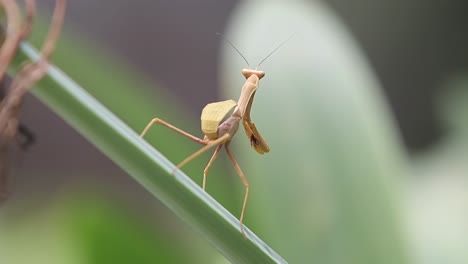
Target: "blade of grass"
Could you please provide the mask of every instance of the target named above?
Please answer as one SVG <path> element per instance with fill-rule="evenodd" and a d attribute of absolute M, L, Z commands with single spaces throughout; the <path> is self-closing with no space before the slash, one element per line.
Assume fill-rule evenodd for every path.
<path fill-rule="evenodd" d="M 56 67 L 50 67 L 47 76 L 31 92 L 47 105 L 111 159 L 182 219 L 208 240 L 211 245 L 233 263 L 286 263 L 286 261 L 246 227 L 247 240 L 244 240 L 240 232 L 238 219 L 207 194 L 187 176 L 179 170 L 174 175 L 170 174 L 176 167 L 160 153 L 142 139 L 124 123 L 65 74 Z M 39 55 L 37 51 L 28 44 L 23 42 L 12 66 L 16 71 L 24 60 L 37 60 Z"/>

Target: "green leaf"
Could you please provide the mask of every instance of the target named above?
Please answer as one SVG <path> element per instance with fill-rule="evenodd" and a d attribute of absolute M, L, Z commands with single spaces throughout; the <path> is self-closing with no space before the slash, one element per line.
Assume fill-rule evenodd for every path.
<path fill-rule="evenodd" d="M 292 263 L 406 263 L 406 249 L 399 207 L 400 181 L 406 172 L 405 155 L 394 123 L 377 81 L 355 42 L 332 12 L 319 1 L 244 1 L 236 10 L 230 22 L 226 35 L 255 67 L 271 50 L 294 33 L 293 37 L 262 64 L 260 68 L 267 73 L 260 83 L 252 110 L 252 118 L 272 150 L 261 157 L 251 150 L 247 139 L 232 142 L 242 147 L 238 154 L 240 163 L 250 183 L 251 197 L 247 215 L 256 214 L 256 223 L 251 226 Z M 237 98 L 244 80 L 240 73 L 242 59 L 226 44 L 222 52 L 223 58 L 224 93 L 230 98 Z"/>
<path fill-rule="evenodd" d="M 96 264 L 117 263 L 121 264 L 140 263 L 188 263 L 194 260 L 193 245 L 188 243 L 183 245 L 179 239 L 170 235 L 178 231 L 158 228 L 151 219 L 144 217 L 130 205 L 117 197 L 103 195 L 101 189 L 99 194 L 88 188 L 79 188 L 75 186 L 61 193 L 55 201 L 44 206 L 30 201 L 26 202 L 26 208 L 21 209 L 3 208 L 0 217 L 0 230 L 2 234 L 0 238 L 0 263 L 79 263 Z M 6 210 L 10 214 L 2 214 Z"/>

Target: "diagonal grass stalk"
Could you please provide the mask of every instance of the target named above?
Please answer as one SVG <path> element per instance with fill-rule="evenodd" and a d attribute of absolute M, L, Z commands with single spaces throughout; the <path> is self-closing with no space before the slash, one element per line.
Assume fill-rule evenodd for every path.
<path fill-rule="evenodd" d="M 182 172 L 178 171 L 172 176 L 171 172 L 175 169 L 174 165 L 155 149 L 143 140 L 137 134 L 57 67 L 52 66 L 43 80 L 38 83 L 36 87 L 32 89 L 32 93 L 53 110 L 138 182 L 182 219 L 209 241 L 211 245 L 233 263 L 286 263 L 286 261 L 246 227 L 247 240 L 244 240 L 240 232 L 238 220 Z M 12 72 L 16 71 L 24 60 L 38 60 L 39 53 L 27 43 L 23 43 L 13 64 L 10 68 Z"/>

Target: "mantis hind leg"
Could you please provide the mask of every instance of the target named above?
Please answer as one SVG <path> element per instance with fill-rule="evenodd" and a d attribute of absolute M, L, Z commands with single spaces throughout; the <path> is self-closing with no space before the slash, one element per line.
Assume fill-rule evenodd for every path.
<path fill-rule="evenodd" d="M 245 176 L 240 167 L 229 148 L 228 143 L 226 143 L 225 146 L 226 151 L 233 165 L 243 184 L 245 188 L 245 192 L 243 204 L 239 221 L 240 221 L 240 226 L 241 232 L 244 238 L 246 238 L 243 222 L 248 199 L 249 195 L 249 184 Z"/>
<path fill-rule="evenodd" d="M 195 142 L 200 144 L 207 145 L 208 141 L 201 139 L 186 132 L 161 119 L 157 118 L 155 118 L 150 121 L 142 132 L 141 131 L 140 137 L 143 138 L 147 133 L 152 126 L 156 124 L 160 124 L 182 135 Z"/>

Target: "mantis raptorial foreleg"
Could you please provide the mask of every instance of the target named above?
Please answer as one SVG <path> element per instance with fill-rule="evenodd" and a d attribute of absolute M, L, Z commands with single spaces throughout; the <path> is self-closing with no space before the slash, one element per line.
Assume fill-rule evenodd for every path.
<path fill-rule="evenodd" d="M 212 164 L 217 157 L 223 145 L 222 144 L 218 145 L 218 146 L 210 159 L 203 172 L 203 181 L 202 186 L 203 190 L 206 190 L 206 180 L 208 172 L 212 165 Z"/>
<path fill-rule="evenodd" d="M 208 144 L 188 157 L 180 163 L 177 165 L 176 169 L 174 169 L 173 173 L 178 169 L 182 168 L 185 165 L 192 160 L 196 158 L 208 150 L 223 143 L 227 141 L 231 138 L 229 134 L 224 134 L 223 136 L 215 140 L 209 142 L 209 144 Z"/>
<path fill-rule="evenodd" d="M 245 239 L 246 237 L 243 222 L 245 210 L 246 208 L 249 195 L 249 184 L 245 176 L 236 160 L 231 152 L 229 148 L 229 143 L 226 143 L 225 146 L 226 151 L 231 161 L 245 188 L 245 192 L 243 204 L 240 219 L 239 217 L 241 232 Z"/>
<path fill-rule="evenodd" d="M 141 138 L 143 138 L 149 130 L 154 124 L 160 124 L 190 139 L 195 142 L 200 144 L 207 145 L 209 142 L 192 135 L 178 128 L 163 120 L 158 118 L 153 118 L 147 125 L 140 135 Z"/>

